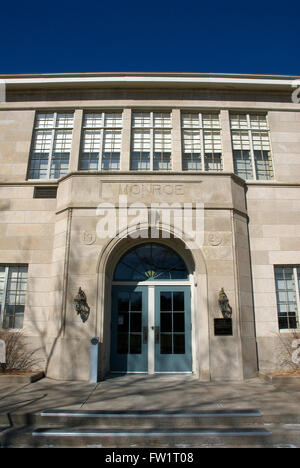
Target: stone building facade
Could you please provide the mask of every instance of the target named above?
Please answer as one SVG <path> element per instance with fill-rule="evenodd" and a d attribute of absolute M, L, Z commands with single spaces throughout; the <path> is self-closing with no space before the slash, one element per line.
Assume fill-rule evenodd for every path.
<path fill-rule="evenodd" d="M 281 368 L 280 343 L 291 338 L 299 325 L 300 295 L 300 104 L 292 96 L 297 77 L 282 76 L 179 74 L 114 74 L 1 75 L 0 84 L 5 91 L 0 104 L 0 327 L 10 330 L 23 329 L 31 349 L 38 349 L 48 376 L 60 379 L 88 380 L 90 369 L 90 339 L 99 337 L 99 379 L 112 372 L 193 372 L 201 380 L 240 380 L 256 376 L 258 370 L 273 370 Z M 84 315 L 77 312 L 74 301 L 81 287 Z M 223 303 L 219 302 L 222 287 L 226 296 Z"/>

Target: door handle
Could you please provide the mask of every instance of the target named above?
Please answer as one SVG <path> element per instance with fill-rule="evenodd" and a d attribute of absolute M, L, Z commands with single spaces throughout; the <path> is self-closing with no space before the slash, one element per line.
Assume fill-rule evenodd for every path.
<path fill-rule="evenodd" d="M 148 342 L 148 328 L 149 327 L 145 326 L 143 328 L 143 344 L 147 344 Z"/>
<path fill-rule="evenodd" d="M 155 344 L 159 344 L 160 340 L 160 327 L 158 326 L 153 327 L 155 328 Z"/>

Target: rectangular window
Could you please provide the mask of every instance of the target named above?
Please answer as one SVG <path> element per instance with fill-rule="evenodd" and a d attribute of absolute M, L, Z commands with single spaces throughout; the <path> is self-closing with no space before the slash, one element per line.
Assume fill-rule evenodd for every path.
<path fill-rule="evenodd" d="M 244 179 L 253 180 L 269 180 L 273 178 L 273 170 L 269 134 L 268 124 L 266 115 L 238 114 L 230 114 L 232 141 L 235 173 Z"/>
<path fill-rule="evenodd" d="M 140 171 L 154 170 L 155 171 L 167 171 L 171 170 L 171 146 L 172 142 L 171 133 L 171 114 L 164 112 L 133 112 L 132 119 L 132 134 L 131 157 L 131 170 Z"/>
<path fill-rule="evenodd" d="M 182 113 L 181 117 L 182 125 L 183 157 L 183 170 L 188 171 L 206 171 L 210 172 L 215 171 L 219 172 L 222 171 L 222 157 L 221 132 L 219 118 L 219 114 L 212 114 L 200 113 Z"/>
<path fill-rule="evenodd" d="M 57 179 L 62 177 L 68 173 L 72 141 L 72 137 L 74 117 L 74 113 L 64 113 L 51 112 L 47 113 L 37 113 L 35 122 L 31 153 L 28 174 L 28 179 Z"/>
<path fill-rule="evenodd" d="M 300 267 L 286 266 L 277 266 L 275 269 L 275 278 L 277 301 L 279 328 L 282 329 L 297 329 L 299 324 L 298 322 L 300 301 L 299 293 L 300 281 Z"/>
<path fill-rule="evenodd" d="M 122 136 L 122 113 L 103 112 L 99 113 L 86 113 L 84 116 L 82 141 L 79 165 L 79 170 L 90 171 L 115 171 L 120 169 L 120 160 Z"/>
<path fill-rule="evenodd" d="M 23 324 L 25 304 L 27 284 L 27 279 L 28 267 L 21 265 L 11 265 L 13 266 L 0 265 L 0 326 L 4 329 L 19 329 L 23 328 Z"/>

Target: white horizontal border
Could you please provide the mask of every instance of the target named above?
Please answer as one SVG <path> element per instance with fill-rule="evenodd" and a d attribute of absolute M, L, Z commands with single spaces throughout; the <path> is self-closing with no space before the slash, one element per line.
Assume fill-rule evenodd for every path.
<path fill-rule="evenodd" d="M 294 86 L 300 80 L 292 79 L 272 79 L 268 78 L 264 79 L 250 78 L 235 78 L 213 77 L 175 77 L 131 76 L 106 76 L 104 77 L 69 77 L 37 78 L 8 78 L 0 81 L 10 85 L 26 84 L 30 85 L 65 84 L 86 84 L 131 83 L 164 83 L 169 84 L 173 83 L 192 84 L 222 84 L 245 85 L 285 86 Z"/>
<path fill-rule="evenodd" d="M 6 81 L 0 79 L 0 103 L 6 101 Z"/>

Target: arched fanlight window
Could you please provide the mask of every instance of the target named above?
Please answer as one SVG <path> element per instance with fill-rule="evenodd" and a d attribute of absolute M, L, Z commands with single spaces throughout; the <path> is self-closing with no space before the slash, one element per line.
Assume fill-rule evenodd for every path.
<path fill-rule="evenodd" d="M 136 281 L 159 280 L 184 280 L 188 279 L 188 272 L 185 263 L 177 253 L 170 248 L 160 244 L 152 243 L 148 243 L 136 247 L 132 249 L 123 256 L 119 262 L 115 270 L 114 277 L 114 281 Z"/>

